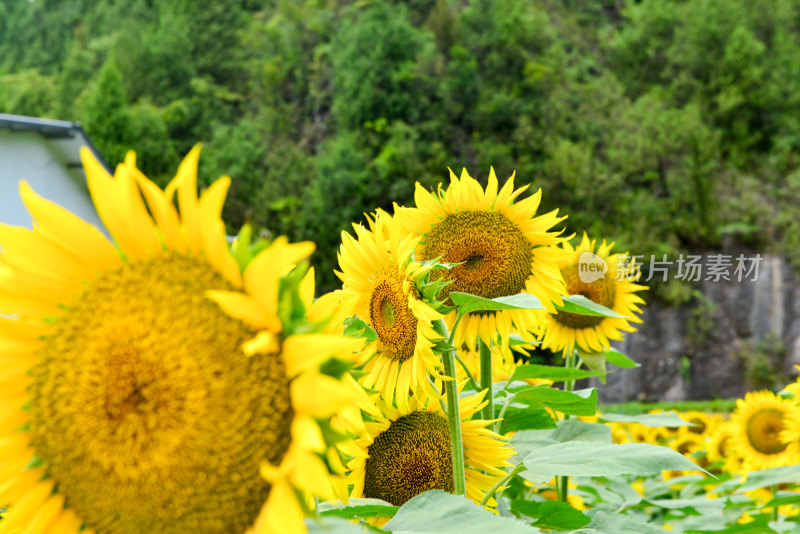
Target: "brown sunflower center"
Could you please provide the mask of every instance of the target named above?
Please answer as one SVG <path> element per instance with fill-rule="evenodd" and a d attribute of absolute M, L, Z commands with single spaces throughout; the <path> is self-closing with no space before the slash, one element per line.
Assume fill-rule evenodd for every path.
<path fill-rule="evenodd" d="M 707 428 L 707 422 L 699 416 L 691 417 L 687 421 L 694 424 L 694 426 L 687 426 L 688 431 L 695 434 L 704 435 Z"/>
<path fill-rule="evenodd" d="M 520 228 L 502 213 L 493 211 L 464 211 L 449 214 L 432 228 L 425 238 L 424 250 L 420 254 L 422 261 L 441 257 L 441 261 L 461 264 L 449 270 L 432 270 L 432 276 L 453 282 L 442 290 L 441 298 L 448 298 L 451 291 L 464 292 L 490 299 L 519 293 L 524 290 L 526 281 L 531 275 L 531 266 L 533 255 L 532 245 Z"/>
<path fill-rule="evenodd" d="M 609 308 L 613 307 L 615 300 L 615 280 L 607 276 L 589 283 L 583 282 L 579 274 L 579 267 L 576 263 L 560 269 L 569 295 L 582 295 L 595 303 Z M 606 318 L 601 316 L 590 316 L 558 311 L 554 319 L 564 326 L 575 329 L 591 328 L 597 326 Z"/>
<path fill-rule="evenodd" d="M 748 419 L 746 425 L 746 434 L 749 442 L 754 449 L 763 454 L 768 455 L 777 454 L 783 451 L 787 445 L 783 443 L 780 438 L 780 434 L 784 427 L 783 420 L 784 415 L 782 411 L 770 408 L 763 408 L 753 413 Z"/>
<path fill-rule="evenodd" d="M 378 350 L 385 356 L 402 362 L 414 355 L 417 338 L 417 320 L 408 304 L 409 295 L 403 291 L 403 280 L 395 268 L 384 270 L 373 287 L 369 303 L 369 319 L 370 325 L 375 331 L 378 337 Z"/>
<path fill-rule="evenodd" d="M 450 492 L 454 491 L 452 460 L 450 448 L 450 436 L 447 418 L 431 412 L 418 411 L 399 418 L 375 439 L 368 449 L 369 457 L 366 461 L 364 495 L 368 498 L 379 498 L 399 507 L 413 497 L 429 490 L 438 489 Z"/>
<path fill-rule="evenodd" d="M 254 522 L 269 493 L 269 486 L 258 473 L 261 461 L 279 464 L 289 446 L 292 415 L 288 381 L 279 355 L 244 357 L 239 348 L 254 332 L 223 313 L 203 295 L 207 289 L 231 289 L 228 283 L 203 261 L 178 255 L 129 263 L 91 283 L 67 308 L 44 345 L 40 362 L 34 369 L 30 427 L 34 446 L 69 507 L 75 510 L 86 526 L 103 533 L 212 533 L 244 532 Z"/>

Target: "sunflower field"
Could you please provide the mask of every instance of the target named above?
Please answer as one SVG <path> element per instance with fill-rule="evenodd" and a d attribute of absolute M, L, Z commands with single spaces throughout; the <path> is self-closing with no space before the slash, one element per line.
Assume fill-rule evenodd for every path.
<path fill-rule="evenodd" d="M 728 417 L 698 412 L 623 415 L 598 409 L 596 388 L 576 389 L 576 381 L 636 367 L 636 363 L 610 345 L 635 329 L 644 301 L 638 266 L 611 243 L 573 234 L 559 212 L 539 213 L 542 190 L 532 193 L 491 171 L 483 184 L 463 171 L 432 191 L 417 184 L 412 205 L 376 210 L 341 236 L 336 273 L 341 286 L 320 296 L 315 289 L 314 243 L 257 239 L 246 225 L 230 243 L 221 214 L 231 180 L 223 175 L 197 196 L 198 146 L 190 151 L 165 189 L 147 178 L 130 151 L 111 177 L 87 148 L 81 153 L 92 198 L 109 236 L 39 195 L 23 180 L 18 191 L 35 222 L 32 229 L 0 225 L 0 508 L 0 534 L 406 532 L 465 533 L 477 532 L 607 534 L 664 532 L 754 534 L 800 532 L 800 381 L 777 393 L 762 391 L 747 394 Z M 561 356 L 562 365 L 537 364 L 531 355 L 544 348 Z"/>

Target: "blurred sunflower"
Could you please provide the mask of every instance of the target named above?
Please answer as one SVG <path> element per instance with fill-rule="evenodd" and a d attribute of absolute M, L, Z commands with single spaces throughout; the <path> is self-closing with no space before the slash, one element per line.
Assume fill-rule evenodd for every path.
<path fill-rule="evenodd" d="M 196 178 L 199 150 L 196 146 L 183 161 L 174 180 L 162 191 L 136 168 L 135 154 L 129 153 L 112 178 L 85 148 L 82 157 L 94 203 L 115 244 L 83 220 L 37 195 L 22 181 L 21 196 L 35 222 L 33 230 L 0 225 L 0 313 L 18 315 L 16 320 L 0 318 L 0 502 L 11 505 L 0 531 L 76 533 L 304 532 L 302 492 L 331 498 L 345 489 L 343 476 L 330 474 L 343 467 L 317 424 L 359 396 L 345 384 L 319 370 L 332 355 L 347 361 L 359 344 L 352 339 L 318 334 L 292 335 L 302 317 L 279 318 L 279 293 L 285 273 L 313 251 L 313 243 L 289 244 L 281 238 L 253 259 L 243 273 L 228 249 L 221 212 L 230 179 L 219 178 L 197 199 Z M 308 294 L 307 279 L 296 292 Z"/>
<path fill-rule="evenodd" d="M 791 446 L 800 443 L 800 405 L 799 407 L 797 397 L 794 397 L 794 404 L 797 409 L 793 414 L 793 416 L 789 416 L 784 419 L 784 427 L 780 435 L 781 442 L 787 446 Z"/>
<path fill-rule="evenodd" d="M 710 463 L 720 462 L 723 470 L 732 473 L 736 473 L 740 471 L 741 465 L 741 459 L 733 450 L 731 446 L 731 438 L 735 432 L 736 426 L 729 421 L 720 424 L 716 429 L 707 445 L 707 457 Z"/>
<path fill-rule="evenodd" d="M 460 264 L 450 269 L 434 271 L 431 276 L 450 282 L 439 295 L 448 305 L 452 304 L 450 292 L 463 292 L 490 299 L 526 292 L 536 296 L 547 310 L 554 312 L 566 290 L 557 263 L 564 251 L 557 246 L 564 239 L 558 236 L 562 232 L 550 230 L 566 217 L 557 217 L 557 210 L 536 217 L 542 190 L 518 202 L 514 201 L 528 186 L 514 190 L 514 176 L 510 177 L 499 192 L 497 178 L 492 168 L 485 191 L 464 169 L 459 179 L 450 171 L 450 184 L 447 190 L 430 193 L 417 183 L 415 194 L 416 208 L 395 207 L 397 216 L 406 230 L 423 237 L 417 249 L 418 258 Z M 460 322 L 454 337 L 456 346 L 467 345 L 470 350 L 476 351 L 478 336 L 488 345 L 500 339 L 500 344 L 506 344 L 514 327 L 525 337 L 527 333 L 540 331 L 537 315 L 533 310 L 503 310 L 505 311 L 471 313 Z M 454 310 L 448 317 L 449 325 L 453 325 L 457 314 Z"/>
<path fill-rule="evenodd" d="M 681 427 L 679 432 L 684 433 L 686 432 L 703 436 L 711 436 L 717 427 L 722 422 L 722 418 L 718 415 L 709 414 L 701 411 L 693 410 L 679 413 L 682 419 L 693 424 L 687 426 Z"/>
<path fill-rule="evenodd" d="M 336 272 L 344 284 L 338 296 L 343 315 L 355 315 L 369 325 L 378 337 L 366 347 L 367 354 L 374 354 L 366 363 L 364 368 L 367 373 L 362 382 L 365 387 L 377 390 L 390 402 L 395 401 L 405 410 L 409 392 L 424 391 L 424 395 L 437 396 L 438 392 L 428 375 L 438 375 L 442 363 L 433 350 L 433 345 L 442 337 L 434 331 L 433 323 L 443 317 L 423 298 L 419 288 L 432 268 L 413 260 L 413 253 L 419 239 L 408 235 L 402 236 L 397 220 L 379 209 L 374 218 L 369 220 L 370 229 L 354 224 L 356 238 L 343 231 L 339 257 L 341 272 Z"/>
<path fill-rule="evenodd" d="M 434 398 L 421 402 L 414 396 L 405 403 L 406 409 L 395 408 L 381 399 L 377 404 L 382 414 L 372 422 L 366 422 L 367 434 L 353 445 L 342 449 L 346 453 L 354 458 L 346 465 L 350 471 L 349 480 L 353 485 L 350 498 L 378 498 L 399 506 L 418 494 L 435 489 L 452 492 L 454 488 L 450 435 L 448 419 L 439 402 Z M 483 399 L 485 391 L 471 396 L 460 397 L 459 404 L 464 449 L 466 489 L 467 497 L 479 504 L 487 492 L 505 475 L 504 467 L 510 465 L 507 461 L 514 453 L 507 447 L 502 437 L 488 429 L 492 421 L 471 418 L 487 403 Z M 489 499 L 488 506 L 496 506 L 495 500 Z"/>
<path fill-rule="evenodd" d="M 640 274 L 634 265 L 624 263 L 629 254 L 611 254 L 614 243 L 607 244 L 604 240 L 599 247 L 585 234 L 576 249 L 568 242 L 564 241 L 562 245 L 566 255 L 559 265 L 561 273 L 565 281 L 567 293 L 571 295 L 582 295 L 594 302 L 612 310 L 626 318 L 581 315 L 563 311 L 547 313 L 542 347 L 554 351 L 570 352 L 576 347 L 588 353 L 604 352 L 610 345 L 610 340 L 622 340 L 622 331 L 636 331 L 630 322 L 642 322 L 634 313 L 642 313 L 638 305 L 645 302 L 635 293 L 648 287 L 635 284 Z M 598 275 L 602 273 L 607 264 L 607 270 L 599 278 L 583 274 L 581 269 L 587 265 L 599 268 Z"/>
<path fill-rule="evenodd" d="M 780 437 L 788 421 L 800 418 L 800 407 L 790 400 L 780 397 L 769 391 L 748 392 L 744 399 L 737 399 L 737 407 L 731 417 L 731 422 L 734 426 L 734 432 L 730 439 L 730 445 L 743 459 L 743 469 L 749 471 L 800 463 L 800 442 L 785 443 Z"/>

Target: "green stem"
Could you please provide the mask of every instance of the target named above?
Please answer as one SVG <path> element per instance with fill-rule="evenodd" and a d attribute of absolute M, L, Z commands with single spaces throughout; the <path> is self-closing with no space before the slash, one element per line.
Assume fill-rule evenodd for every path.
<path fill-rule="evenodd" d="M 464 372 L 467 376 L 470 382 L 471 387 L 476 391 L 482 391 L 478 383 L 473 376 L 469 370 L 467 366 L 459 356 L 457 352 L 455 354 L 455 358 L 458 363 L 461 367 Z"/>
<path fill-rule="evenodd" d="M 490 347 L 479 338 L 480 362 L 480 372 L 481 390 L 487 390 L 484 400 L 488 401 L 487 405 L 481 410 L 481 418 L 485 420 L 490 420 L 494 419 L 494 414 L 492 380 L 492 356 Z"/>
<path fill-rule="evenodd" d="M 463 316 L 459 313 L 457 316 L 447 340 L 448 345 L 453 346 L 455 333 L 458 326 L 461 321 Z M 441 319 L 439 321 L 443 326 L 445 322 Z M 445 332 L 447 332 L 446 325 L 445 326 Z"/>
<path fill-rule="evenodd" d="M 556 479 L 557 492 L 559 499 L 563 502 L 568 502 L 568 494 L 569 490 L 568 487 L 569 476 L 557 476 Z M 572 369 L 575 364 L 575 356 L 572 350 L 565 355 L 565 368 Z M 574 388 L 574 380 L 570 379 L 566 379 L 564 383 L 564 390 L 568 392 L 572 392 Z M 566 420 L 570 418 L 570 414 L 564 414 L 562 419 Z"/>
<path fill-rule="evenodd" d="M 466 495 L 465 474 L 464 449 L 461 428 L 458 399 L 458 388 L 456 380 L 455 357 L 456 351 L 451 342 L 448 347 L 443 350 L 441 354 L 444 368 L 444 374 L 452 379 L 445 382 L 448 421 L 450 433 L 454 484 L 454 495 Z M 440 319 L 438 323 L 439 329 L 446 333 L 447 331 L 444 321 Z"/>
<path fill-rule="evenodd" d="M 497 421 L 494 424 L 494 431 L 499 434 L 502 427 L 502 421 L 507 410 L 512 400 L 515 395 L 506 394 L 506 399 L 502 408 L 497 417 Z"/>
<path fill-rule="evenodd" d="M 485 495 L 481 502 L 481 506 L 486 506 L 487 502 L 496 494 L 501 487 L 509 481 L 512 477 L 526 469 L 522 463 L 520 463 L 493 486 Z"/>
<path fill-rule="evenodd" d="M 771 518 L 773 522 L 779 521 L 778 520 L 778 507 L 777 505 L 773 505 L 771 513 Z M 777 495 L 778 490 L 778 486 L 776 485 L 772 485 L 772 494 L 771 498 L 774 499 Z"/>

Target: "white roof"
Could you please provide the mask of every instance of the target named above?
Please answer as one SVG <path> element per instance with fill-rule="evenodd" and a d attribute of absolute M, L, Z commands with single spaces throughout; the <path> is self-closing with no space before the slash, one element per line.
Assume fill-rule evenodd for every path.
<path fill-rule="evenodd" d="M 27 180 L 36 192 L 73 212 L 104 231 L 90 198 L 80 158 L 80 149 L 84 146 L 88 147 L 103 166 L 110 172 L 107 165 L 89 139 L 79 123 L 6 114 L 0 113 L 0 222 L 30 227 L 32 222 L 19 196 L 18 189 L 20 180 Z"/>

